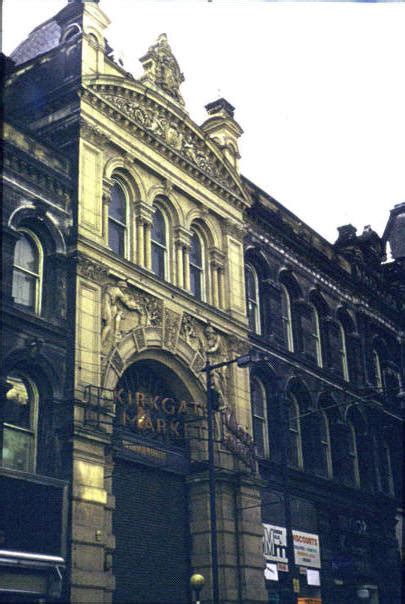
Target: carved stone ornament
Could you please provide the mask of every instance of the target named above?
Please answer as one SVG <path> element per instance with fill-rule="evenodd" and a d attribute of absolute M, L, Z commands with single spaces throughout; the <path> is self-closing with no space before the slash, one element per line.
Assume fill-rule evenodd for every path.
<path fill-rule="evenodd" d="M 157 42 L 150 47 L 146 55 L 140 59 L 143 65 L 145 73 L 141 81 L 146 81 L 159 88 L 183 106 L 184 106 L 184 101 L 180 93 L 180 84 L 184 81 L 184 77 L 168 43 L 167 36 L 164 32 L 158 38 Z"/>
<path fill-rule="evenodd" d="M 80 136 L 89 142 L 94 143 L 102 147 L 105 145 L 111 143 L 109 138 L 102 128 L 91 123 L 86 120 L 82 117 L 80 117 Z"/>
<path fill-rule="evenodd" d="M 124 336 L 139 327 L 157 326 L 161 324 L 162 320 L 162 302 L 155 298 L 147 294 L 128 285 L 126 281 L 109 282 L 103 289 L 102 300 L 102 328 L 101 337 L 104 350 L 110 348 Z"/>
<path fill-rule="evenodd" d="M 163 329 L 163 333 L 162 337 L 163 345 L 166 349 L 173 350 L 177 347 L 178 338 L 181 321 L 181 315 L 169 309 L 164 309 Z"/>
<path fill-rule="evenodd" d="M 104 266 L 95 262 L 84 256 L 79 255 L 78 259 L 77 270 L 79 274 L 83 277 L 91 280 L 99 284 L 103 284 L 107 281 L 108 275 L 108 269 Z"/>
<path fill-rule="evenodd" d="M 210 363 L 221 362 L 227 358 L 227 352 L 224 338 L 210 323 L 205 324 L 187 313 L 184 313 L 180 329 L 180 336 L 196 353 L 193 365 L 194 370 L 201 369 L 204 361 L 208 356 Z M 212 371 L 212 377 L 214 388 L 218 392 L 220 399 L 222 408 L 227 407 L 228 380 L 228 367 L 222 367 Z"/>
<path fill-rule="evenodd" d="M 143 129 L 160 139 L 169 147 L 178 153 L 184 159 L 200 170 L 208 177 L 225 187 L 239 198 L 242 194 L 225 166 L 208 147 L 205 141 L 183 122 L 171 116 L 165 108 L 135 100 L 137 95 L 123 96 L 126 92 L 122 89 L 122 95 L 102 93 L 102 99 L 109 103 Z M 86 123 L 84 127 L 84 133 L 88 136 L 96 137 L 99 129 Z"/>

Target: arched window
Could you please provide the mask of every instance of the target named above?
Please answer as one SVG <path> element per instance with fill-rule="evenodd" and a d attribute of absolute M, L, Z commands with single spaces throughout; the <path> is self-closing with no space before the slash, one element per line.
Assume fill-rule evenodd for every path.
<path fill-rule="evenodd" d="M 167 279 L 167 230 L 165 218 L 163 214 L 159 208 L 156 208 L 153 218 L 151 237 L 152 249 L 152 270 L 160 279 Z"/>
<path fill-rule="evenodd" d="M 247 311 L 249 329 L 257 334 L 261 334 L 260 321 L 260 308 L 259 285 L 257 273 L 254 267 L 249 264 L 245 264 L 246 297 Z"/>
<path fill-rule="evenodd" d="M 349 484 L 353 484 L 357 487 L 360 486 L 359 458 L 358 456 L 357 439 L 356 429 L 352 421 L 349 420 L 348 423 L 348 457 L 349 461 L 348 468 L 347 480 Z"/>
<path fill-rule="evenodd" d="M 35 466 L 35 442 L 37 422 L 38 392 L 33 382 L 22 374 L 16 372 L 8 375 L 7 382 L 9 387 L 4 404 L 3 413 L 3 440 L 1 456 L 1 466 L 26 472 L 33 471 Z"/>
<path fill-rule="evenodd" d="M 383 466 L 382 485 L 384 492 L 390 495 L 394 495 L 394 485 L 391 455 L 390 447 L 386 437 L 383 440 L 382 448 Z"/>
<path fill-rule="evenodd" d="M 32 232 L 25 229 L 21 229 L 19 238 L 15 247 L 13 272 L 12 295 L 15 302 L 40 315 L 41 305 L 42 282 L 43 268 L 43 252 L 41 244 L 37 236 Z"/>
<path fill-rule="evenodd" d="M 346 337 L 346 333 L 344 327 L 341 322 L 338 323 L 339 335 L 339 348 L 338 353 L 340 358 L 341 370 L 342 376 L 345 381 L 349 381 L 350 378 L 349 373 L 349 369 L 347 348 Z"/>
<path fill-rule="evenodd" d="M 318 313 L 315 307 L 311 304 L 298 304 L 296 309 L 297 315 L 297 320 L 296 324 L 297 328 L 296 338 L 298 351 L 305 355 L 306 358 L 319 366 L 322 366 L 321 343 L 320 325 Z"/>
<path fill-rule="evenodd" d="M 383 377 L 381 361 L 380 356 L 377 350 L 373 349 L 372 355 L 373 367 L 373 374 L 375 387 L 382 393 L 383 387 Z"/>
<path fill-rule="evenodd" d="M 319 429 L 321 450 L 320 453 L 320 466 L 319 468 L 321 475 L 326 477 L 331 478 L 333 473 L 332 470 L 331 442 L 330 438 L 330 434 L 329 419 L 325 411 L 321 410 L 319 416 Z"/>
<path fill-rule="evenodd" d="M 288 350 L 292 352 L 294 348 L 293 332 L 292 317 L 291 296 L 286 286 L 281 283 L 281 301 L 282 319 L 284 336 L 284 340 Z"/>
<path fill-rule="evenodd" d="M 205 296 L 204 285 L 204 257 L 203 250 L 204 250 L 202 241 L 199 234 L 194 230 L 191 239 L 191 244 L 189 260 L 190 268 L 190 286 L 191 292 L 198 300 L 204 300 Z"/>
<path fill-rule="evenodd" d="M 269 458 L 268 426 L 267 411 L 267 400 L 265 388 L 259 379 L 254 376 L 251 381 L 251 395 L 252 407 L 253 429 L 253 437 L 259 457 L 264 458 Z"/>
<path fill-rule="evenodd" d="M 288 461 L 290 466 L 301 469 L 303 468 L 302 442 L 301 437 L 300 412 L 298 401 L 294 395 L 290 393 L 288 401 L 288 428 L 289 432 L 288 445 Z"/>
<path fill-rule="evenodd" d="M 119 183 L 115 182 L 111 189 L 111 196 L 108 211 L 108 243 L 113 252 L 122 257 L 126 257 L 127 251 L 127 204 L 125 192 Z"/>

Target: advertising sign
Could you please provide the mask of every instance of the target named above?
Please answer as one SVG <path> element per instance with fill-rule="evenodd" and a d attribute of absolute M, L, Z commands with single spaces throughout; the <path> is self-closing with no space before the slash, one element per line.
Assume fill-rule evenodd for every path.
<path fill-rule="evenodd" d="M 263 548 L 264 557 L 268 560 L 275 562 L 287 563 L 288 562 L 286 554 L 287 541 L 286 528 L 275 526 L 267 524 L 263 524 L 264 530 L 264 537 Z"/>
<path fill-rule="evenodd" d="M 293 530 L 294 549 L 295 561 L 297 565 L 315 568 L 321 568 L 320 557 L 319 539 L 318 535 L 308 533 L 299 531 Z"/>
<path fill-rule="evenodd" d="M 294 551 L 295 564 L 299 566 L 313 568 L 317 569 L 321 568 L 319 539 L 318 535 L 299 531 L 293 529 Z M 287 533 L 286 528 L 267 524 L 263 524 L 264 531 L 263 548 L 263 553 L 266 560 L 279 563 L 288 564 L 286 548 L 287 550 Z"/>

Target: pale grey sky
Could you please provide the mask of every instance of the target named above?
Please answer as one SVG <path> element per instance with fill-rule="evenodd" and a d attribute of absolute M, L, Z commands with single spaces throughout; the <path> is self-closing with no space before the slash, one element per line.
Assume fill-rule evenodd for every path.
<path fill-rule="evenodd" d="M 173 51 L 185 76 L 182 92 L 190 115 L 198 124 L 205 119 L 204 105 L 222 95 L 236 107 L 235 117 L 244 130 L 240 143 L 242 172 L 329 240 L 335 241 L 338 226 L 350 222 L 361 232 L 364 225 L 370 224 L 381 236 L 391 208 L 405 198 L 405 8 L 405 4 L 311 3 L 202 0 L 174 1 L 136 0 L 101 0 L 100 6 L 112 21 L 106 35 L 113 47 L 121 52 L 126 69 L 138 77 L 143 72 L 138 60 L 161 32 L 166 32 Z M 68 0 L 3 0 L 4 53 L 9 54 L 32 29 L 62 8 Z"/>

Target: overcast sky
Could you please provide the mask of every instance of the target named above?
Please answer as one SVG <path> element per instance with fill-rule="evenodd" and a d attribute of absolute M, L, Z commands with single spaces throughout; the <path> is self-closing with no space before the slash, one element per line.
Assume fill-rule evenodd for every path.
<path fill-rule="evenodd" d="M 161 32 L 165 32 L 185 77 L 182 92 L 190 115 L 199 125 L 206 117 L 204 105 L 223 95 L 235 108 L 235 118 L 244 130 L 240 143 L 242 173 L 282 203 L 330 241 L 336 240 L 337 226 L 351 222 L 361 232 L 368 223 L 381 235 L 392 207 L 405 199 L 405 3 L 272 2 L 249 0 L 182 0 L 101 0 L 100 6 L 113 22 L 105 34 L 112 46 L 120 52 L 127 70 L 140 77 L 142 71 L 139 60 Z M 3 0 L 3 51 L 8 55 L 31 30 L 66 5 L 68 0 Z"/>

